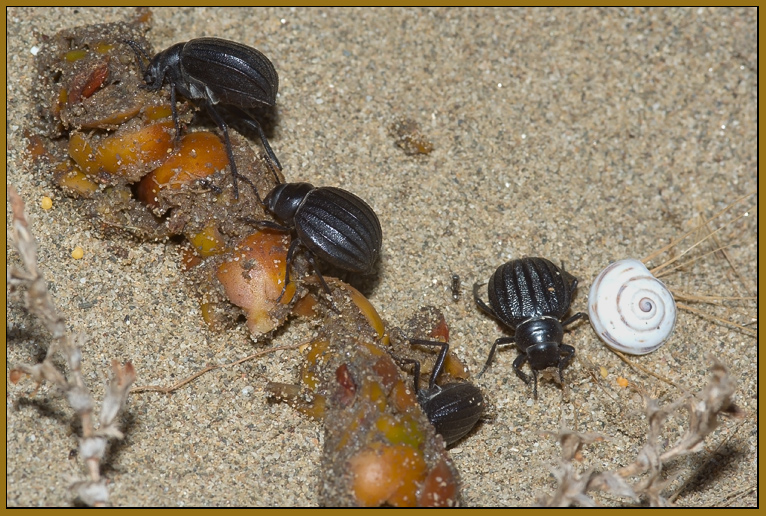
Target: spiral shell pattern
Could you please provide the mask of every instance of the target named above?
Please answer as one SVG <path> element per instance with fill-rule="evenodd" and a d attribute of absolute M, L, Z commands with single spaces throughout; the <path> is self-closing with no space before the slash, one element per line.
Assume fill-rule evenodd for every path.
<path fill-rule="evenodd" d="M 611 264 L 601 272 L 591 286 L 588 299 L 588 310 L 591 324 L 601 339 L 610 347 L 629 354 L 640 355 L 652 352 L 665 343 L 672 333 L 676 322 L 676 306 L 673 296 L 664 284 L 653 276 L 641 261 L 634 259 L 625 259 Z"/>

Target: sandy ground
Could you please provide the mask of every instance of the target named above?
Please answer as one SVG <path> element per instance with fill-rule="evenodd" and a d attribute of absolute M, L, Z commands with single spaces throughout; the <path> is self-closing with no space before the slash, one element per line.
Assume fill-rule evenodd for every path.
<path fill-rule="evenodd" d="M 755 9 L 238 9 L 154 9 L 154 27 L 148 36 L 157 48 L 205 35 L 229 38 L 258 48 L 271 58 L 280 74 L 279 121 L 271 142 L 289 179 L 341 186 L 366 199 L 376 209 L 384 230 L 384 250 L 371 300 L 385 319 L 397 324 L 421 305 L 434 304 L 445 312 L 456 351 L 478 372 L 494 339 L 504 334 L 500 326 L 475 308 L 469 289 L 511 258 L 540 255 L 561 263 L 581 280 L 572 309 L 584 311 L 593 277 L 613 259 L 645 256 L 741 196 L 757 190 L 757 22 Z M 134 361 L 141 384 L 169 384 L 212 363 L 224 363 L 248 355 L 268 342 L 253 343 L 244 327 L 221 335 L 206 331 L 196 299 L 181 273 L 176 247 L 104 237 L 47 178 L 32 175 L 22 132 L 35 114 L 29 93 L 36 76 L 31 48 L 61 28 L 130 18 L 132 9 L 12 8 L 7 11 L 7 175 L 23 196 L 41 248 L 40 263 L 71 330 L 89 335 L 83 350 L 86 381 L 100 400 L 111 358 Z M 126 439 L 110 447 L 104 466 L 114 504 L 140 506 L 316 506 L 322 427 L 283 404 L 266 404 L 262 386 L 266 380 L 294 382 L 301 358 L 297 351 L 284 351 L 229 369 L 209 373 L 171 396 L 147 392 L 130 397 L 123 420 Z M 556 487 L 551 472 L 560 453 L 555 439 L 540 433 L 566 427 L 609 437 L 585 449 L 583 466 L 609 470 L 630 462 L 642 446 L 646 422 L 639 397 L 616 382 L 622 376 L 667 404 L 683 395 L 680 389 L 628 366 L 605 347 L 586 323 L 565 335 L 579 357 L 564 373 L 569 392 L 543 380 L 537 402 L 510 368 L 517 351 L 504 350 L 479 382 L 493 406 L 492 416 L 451 451 L 463 478 L 463 502 L 470 506 L 525 506 Z M 661 351 L 632 360 L 694 393 L 706 384 L 711 353 L 728 364 L 739 383 L 736 401 L 748 413 L 744 420 L 725 419 L 699 453 L 666 464 L 667 474 L 679 476 L 667 489 L 681 506 L 757 505 L 757 339 L 722 323 L 681 310 L 674 337 Z M 7 506 L 71 505 L 67 477 L 82 470 L 78 460 L 69 458 L 80 428 L 70 409 L 48 385 L 32 396 L 33 384 L 7 385 Z M 757 294 L 757 211 L 718 232 L 738 273 L 706 242 L 686 255 L 698 260 L 662 279 L 675 291 L 724 296 Z M 26 315 L 17 296 L 7 296 L 7 363 L 40 361 L 48 344 L 45 330 Z M 410 157 L 397 147 L 387 128 L 397 116 L 416 120 L 435 149 L 429 156 Z M 728 303 L 729 310 L 695 302 L 695 309 L 747 324 L 756 314 L 755 301 Z M 310 325 L 294 321 L 273 340 L 287 345 L 311 337 Z M 716 228 L 756 204 L 753 197 L 710 225 Z M 449 288 L 452 272 L 463 278 L 463 296 L 454 303 Z M 668 439 L 675 439 L 686 421 L 678 416 L 668 420 Z M 52 211 L 39 208 L 44 194 L 55 199 Z M 630 503 L 610 495 L 597 500 L 606 505 Z M 75 245 L 86 251 L 81 261 L 69 256 Z M 676 252 L 694 243 L 693 234 Z"/>

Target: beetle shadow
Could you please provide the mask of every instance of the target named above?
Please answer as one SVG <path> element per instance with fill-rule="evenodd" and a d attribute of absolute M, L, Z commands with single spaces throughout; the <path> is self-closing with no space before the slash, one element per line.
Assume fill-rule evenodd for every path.
<path fill-rule="evenodd" d="M 267 138 L 271 139 L 275 133 L 276 126 L 279 125 L 280 119 L 279 112 L 276 106 L 263 105 L 246 110 L 250 116 L 259 122 Z M 248 136 L 258 141 L 258 135 L 252 130 L 248 128 L 246 132 Z"/>
<path fill-rule="evenodd" d="M 328 266 L 326 273 L 323 269 L 322 274 L 339 278 L 353 287 L 357 290 L 364 296 L 368 298 L 377 287 L 381 280 L 380 275 L 378 272 L 379 265 L 376 265 L 375 271 L 365 274 L 354 273 Z"/>
<path fill-rule="evenodd" d="M 461 444 L 473 438 L 473 437 L 485 423 L 485 421 L 490 422 L 490 423 L 494 421 L 494 417 L 488 417 L 487 414 L 483 414 L 470 430 L 463 436 L 459 439 L 448 446 L 447 449 L 458 448 L 462 445 Z"/>
<path fill-rule="evenodd" d="M 273 138 L 276 128 L 279 123 L 279 113 L 276 106 L 267 106 L 266 105 L 240 110 L 260 126 L 269 142 Z M 222 109 L 221 112 L 228 124 L 241 134 L 250 140 L 260 145 L 260 136 L 255 128 L 249 123 L 226 109 Z"/>

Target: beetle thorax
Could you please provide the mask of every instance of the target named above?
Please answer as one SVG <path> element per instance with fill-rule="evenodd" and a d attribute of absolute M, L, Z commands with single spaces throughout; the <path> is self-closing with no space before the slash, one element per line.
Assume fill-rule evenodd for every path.
<path fill-rule="evenodd" d="M 529 348 L 541 344 L 552 343 L 557 346 L 563 341 L 563 328 L 560 322 L 557 318 L 548 316 L 531 318 L 521 323 L 516 327 L 515 338 L 518 348 L 529 353 Z"/>
<path fill-rule="evenodd" d="M 315 187 L 309 183 L 285 183 L 276 186 L 267 196 L 264 200 L 265 207 L 285 224 L 292 226 L 295 215 L 306 197 Z"/>

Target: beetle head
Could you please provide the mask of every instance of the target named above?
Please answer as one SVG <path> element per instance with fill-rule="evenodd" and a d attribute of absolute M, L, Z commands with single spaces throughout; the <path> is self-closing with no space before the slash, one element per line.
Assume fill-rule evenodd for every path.
<path fill-rule="evenodd" d="M 178 43 L 159 53 L 151 60 L 144 72 L 144 80 L 150 90 L 156 90 L 161 88 L 166 74 L 170 76 L 171 82 L 177 82 L 174 78 L 180 77 L 180 57 L 185 43 Z"/>
<path fill-rule="evenodd" d="M 530 366 L 534 370 L 541 370 L 550 367 L 558 367 L 561 360 L 559 345 L 557 342 L 543 342 L 526 348 L 526 352 Z"/>

